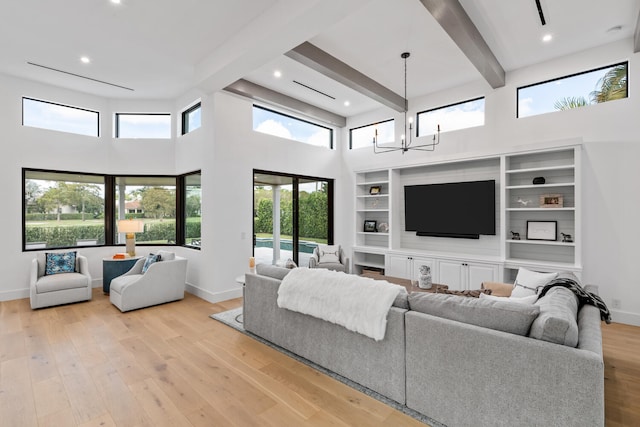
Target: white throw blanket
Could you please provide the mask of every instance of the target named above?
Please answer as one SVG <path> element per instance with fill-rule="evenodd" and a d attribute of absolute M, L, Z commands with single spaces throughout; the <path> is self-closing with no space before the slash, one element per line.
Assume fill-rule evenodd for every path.
<path fill-rule="evenodd" d="M 404 287 L 381 281 L 324 269 L 295 268 L 283 279 L 278 291 L 277 303 L 279 307 L 309 315 L 343 326 L 349 330 L 365 335 L 377 341 L 382 340 L 385 335 L 388 311 L 397 295 L 401 292 L 406 292 Z"/>

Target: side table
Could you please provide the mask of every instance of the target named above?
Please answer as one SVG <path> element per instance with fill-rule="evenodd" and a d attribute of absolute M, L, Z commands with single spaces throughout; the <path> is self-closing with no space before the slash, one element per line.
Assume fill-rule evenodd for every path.
<path fill-rule="evenodd" d="M 144 257 L 133 257 L 131 258 L 119 259 L 107 258 L 103 258 L 103 292 L 108 295 L 110 291 L 110 284 L 113 279 L 129 271 L 137 261 Z"/>
<path fill-rule="evenodd" d="M 448 289 L 448 285 L 443 284 L 439 284 L 433 283 L 432 288 L 427 289 L 423 289 L 413 285 L 411 280 L 407 279 L 388 276 L 376 274 L 361 274 L 361 276 L 370 278 L 378 280 L 385 280 L 391 283 L 399 285 L 405 287 L 408 293 L 416 292 L 437 293 L 440 291 Z"/>

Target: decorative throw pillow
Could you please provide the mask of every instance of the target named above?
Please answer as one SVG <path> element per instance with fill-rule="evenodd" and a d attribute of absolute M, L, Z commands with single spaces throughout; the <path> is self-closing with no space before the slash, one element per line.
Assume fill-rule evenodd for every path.
<path fill-rule="evenodd" d="M 285 268 L 292 269 L 297 267 L 297 264 L 290 258 L 288 258 L 285 264 Z"/>
<path fill-rule="evenodd" d="M 142 271 L 143 275 L 147 271 L 152 264 L 156 262 L 161 261 L 161 257 L 159 253 L 155 255 L 153 253 L 149 253 L 147 257 L 143 266 Z"/>
<path fill-rule="evenodd" d="M 319 263 L 340 263 L 339 257 L 340 249 L 340 245 L 318 245 Z"/>
<path fill-rule="evenodd" d="M 491 294 L 492 296 L 501 297 L 510 297 L 514 287 L 514 285 L 512 284 L 497 282 L 483 282 L 481 286 L 482 289 L 489 289 L 492 291 Z"/>
<path fill-rule="evenodd" d="M 523 297 L 537 294 L 539 289 L 541 288 L 557 277 L 558 273 L 540 273 L 531 271 L 524 268 L 519 268 L 518 274 L 517 274 L 514 288 L 511 295 L 513 297 Z"/>
<path fill-rule="evenodd" d="M 504 297 L 485 294 L 480 294 L 479 299 L 488 299 L 502 301 L 516 302 L 526 304 L 534 304 L 538 298 L 536 294 L 523 297 Z"/>
<path fill-rule="evenodd" d="M 76 253 L 74 250 L 73 252 L 57 253 L 46 253 L 45 275 L 51 275 L 63 273 L 71 273 L 76 271 Z"/>
<path fill-rule="evenodd" d="M 160 256 L 160 260 L 164 261 L 168 261 L 175 260 L 176 254 L 173 252 L 166 251 L 162 250 L 159 250 L 157 254 Z"/>

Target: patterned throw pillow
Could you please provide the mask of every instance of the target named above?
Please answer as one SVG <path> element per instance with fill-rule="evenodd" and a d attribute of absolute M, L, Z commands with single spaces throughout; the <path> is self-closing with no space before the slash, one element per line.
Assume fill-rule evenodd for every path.
<path fill-rule="evenodd" d="M 339 257 L 340 249 L 340 245 L 318 245 L 319 263 L 340 263 Z"/>
<path fill-rule="evenodd" d="M 147 257 L 143 266 L 142 271 L 143 274 L 147 271 L 152 264 L 156 262 L 161 261 L 161 257 L 159 254 L 155 255 L 153 253 L 149 253 Z"/>
<path fill-rule="evenodd" d="M 46 253 L 45 275 L 51 275 L 63 273 L 72 273 L 76 271 L 76 253 L 74 250 L 73 252 L 59 253 Z"/>

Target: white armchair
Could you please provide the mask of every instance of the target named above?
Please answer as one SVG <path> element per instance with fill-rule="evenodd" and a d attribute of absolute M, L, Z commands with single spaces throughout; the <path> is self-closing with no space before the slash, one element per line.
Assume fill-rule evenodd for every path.
<path fill-rule="evenodd" d="M 30 274 L 30 300 L 31 308 L 33 309 L 89 300 L 92 298 L 92 279 L 89 273 L 88 262 L 86 257 L 76 254 L 76 272 L 62 273 L 46 275 L 46 252 L 37 253 L 36 258 L 32 260 Z"/>
<path fill-rule="evenodd" d="M 143 268 L 146 258 L 139 259 L 128 272 L 112 280 L 110 286 L 110 302 L 123 312 L 183 299 L 184 295 L 186 279 L 187 259 L 171 254 L 174 259 L 170 259 L 167 252 L 161 251 L 161 260 L 150 265 L 146 272 L 142 273 Z"/>
<path fill-rule="evenodd" d="M 332 270 L 337 271 L 341 271 L 348 274 L 350 273 L 350 261 L 348 257 L 346 257 L 344 250 L 340 246 L 338 256 L 338 262 L 323 262 L 320 255 L 319 248 L 318 246 L 314 250 L 312 255 L 309 259 L 309 268 L 323 268 Z"/>

